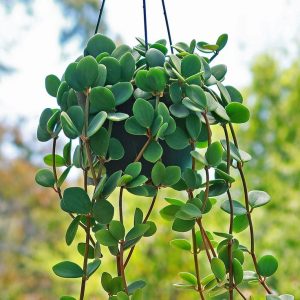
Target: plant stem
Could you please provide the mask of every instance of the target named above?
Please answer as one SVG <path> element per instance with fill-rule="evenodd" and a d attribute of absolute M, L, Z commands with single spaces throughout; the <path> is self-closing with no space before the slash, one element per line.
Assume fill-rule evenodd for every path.
<path fill-rule="evenodd" d="M 90 234 L 91 216 L 89 215 L 88 214 L 86 218 L 87 220 L 86 231 L 86 235 L 85 250 L 84 255 L 83 270 L 83 274 L 81 284 L 80 296 L 80 300 L 82 300 L 84 299 L 86 283 L 87 279 L 87 270 L 88 254 L 89 246 Z"/>
<path fill-rule="evenodd" d="M 56 152 L 56 142 L 58 137 L 54 137 L 53 139 L 52 150 L 52 159 L 53 167 L 53 171 L 55 182 L 56 189 L 58 194 L 60 198 L 61 200 L 62 198 L 62 196 L 60 187 L 58 185 L 58 179 L 56 167 L 56 162 L 55 158 Z"/>
<path fill-rule="evenodd" d="M 193 227 L 192 232 L 193 249 L 193 253 L 195 269 L 197 281 L 197 291 L 199 292 L 200 298 L 200 299 L 205 300 L 204 296 L 203 295 L 201 283 L 200 278 L 200 276 L 198 262 L 197 248 L 196 241 L 195 227 Z"/>
<path fill-rule="evenodd" d="M 149 135 L 148 139 L 138 154 L 134 161 L 135 162 L 139 161 L 142 157 L 144 152 L 145 152 L 145 151 L 147 147 L 151 141 L 151 137 Z"/>
<path fill-rule="evenodd" d="M 237 286 L 234 286 L 234 288 L 244 300 L 248 300 L 247 299 L 238 288 Z"/>
<path fill-rule="evenodd" d="M 211 62 L 218 56 L 219 52 L 217 51 L 216 50 L 214 54 L 209 60 L 209 62 Z"/>
<path fill-rule="evenodd" d="M 157 193 L 153 198 L 149 208 L 145 217 L 142 223 L 145 224 L 150 216 L 155 204 L 157 197 Z M 129 261 L 130 260 L 135 248 L 135 244 L 130 250 L 124 264 L 124 267 L 125 269 Z"/>
<path fill-rule="evenodd" d="M 242 181 L 243 191 L 244 191 L 245 205 L 247 213 L 247 217 L 249 225 L 250 237 L 250 243 L 251 245 L 250 254 L 252 258 L 254 266 L 260 282 L 261 284 L 268 294 L 272 294 L 271 290 L 270 289 L 267 285 L 265 281 L 259 273 L 258 270 L 258 265 L 256 256 L 255 251 L 255 245 L 254 230 L 253 225 L 250 208 L 248 194 L 248 190 L 246 180 L 244 175 L 242 163 L 238 162 L 238 170 Z M 235 146 L 239 149 L 238 144 L 234 129 L 232 124 L 230 123 L 229 123 L 231 134 L 233 138 Z"/>
<path fill-rule="evenodd" d="M 232 240 L 231 238 L 228 242 L 228 246 L 229 266 L 229 296 L 230 300 L 233 300 L 233 268 L 232 261 L 233 263 L 232 246 Z M 226 141 L 226 153 L 227 155 L 226 162 L 227 172 L 229 176 L 230 174 L 230 159 L 231 161 L 230 154 L 230 144 L 229 137 L 226 125 L 226 123 L 223 127 L 224 132 Z M 229 190 L 229 184 L 227 194 L 229 199 L 230 209 L 230 217 L 229 234 L 232 234 L 233 226 L 233 216 L 234 218 L 233 211 L 233 203 L 230 191 Z"/>

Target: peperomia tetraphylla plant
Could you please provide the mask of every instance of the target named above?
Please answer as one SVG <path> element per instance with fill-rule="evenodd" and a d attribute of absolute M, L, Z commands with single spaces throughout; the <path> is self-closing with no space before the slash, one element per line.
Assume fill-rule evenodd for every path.
<path fill-rule="evenodd" d="M 72 220 L 66 231 L 66 244 L 71 245 L 80 226 L 85 233 L 85 240 L 76 247 L 84 259 L 81 266 L 69 261 L 60 262 L 53 267 L 54 274 L 66 278 L 81 278 L 80 299 L 84 299 L 86 282 L 100 266 L 104 258 L 100 249 L 107 246 L 116 263 L 116 274 L 102 273 L 101 282 L 110 299 L 142 299 L 142 289 L 147 283 L 141 279 L 129 284 L 126 280 L 126 269 L 135 248 L 141 240 L 156 233 L 156 225 L 151 218 L 159 189 L 169 187 L 186 195 L 180 199 L 166 198 L 167 205 L 159 212 L 163 218 L 172 221 L 172 231 L 189 233 L 191 240 L 180 238 L 170 241 L 171 246 L 181 249 L 184 253 L 190 253 L 195 266 L 194 274 L 183 272 L 179 274 L 183 282 L 174 286 L 194 290 L 202 300 L 227 293 L 229 299 L 246 298 L 240 286 L 248 282 L 259 282 L 268 299 L 294 299 L 290 295 L 274 296 L 266 281 L 278 268 L 277 260 L 271 255 L 256 257 L 252 215 L 258 207 L 265 205 L 271 200 L 265 191 L 248 191 L 243 169 L 244 164 L 251 159 L 250 155 L 240 149 L 233 125 L 248 122 L 250 115 L 249 110 L 242 104 L 243 98 L 239 91 L 231 86 L 223 86 L 223 81 L 228 68 L 222 64 L 211 66 L 211 62 L 225 46 L 228 38 L 226 34 L 221 35 L 215 44 L 193 41 L 189 44 L 179 43 L 173 46 L 177 54 L 167 54 L 166 41 L 160 40 L 147 46 L 142 39 L 138 39 L 139 44 L 133 49 L 126 45 L 116 46 L 112 39 L 97 33 L 88 42 L 83 55 L 67 66 L 61 80 L 54 75 L 47 76 L 45 82 L 47 92 L 57 99 L 58 108 L 46 108 L 41 115 L 37 132 L 38 141 L 53 141 L 52 153 L 45 156 L 44 161 L 50 168 L 38 170 L 36 180 L 40 185 L 54 189 L 60 199 L 61 209 L 71 216 Z M 220 208 L 229 215 L 228 230 L 213 233 L 206 231 L 205 217 L 216 203 L 216 196 L 226 196 Z M 134 216 L 123 214 L 123 190 L 135 195 L 153 198 L 146 214 L 137 206 Z M 72 168 L 81 170 L 83 184 L 62 189 L 63 184 Z M 233 200 L 231 194 L 236 179 L 232 173 L 233 168 L 240 175 L 245 200 Z M 198 258 L 200 252 L 204 252 L 212 274 L 203 274 Z M 250 233 L 250 246 L 239 244 L 238 233 L 248 229 Z M 215 140 L 212 135 L 212 127 L 220 127 L 224 133 L 224 140 Z M 110 200 L 115 189 L 119 191 L 118 206 L 114 207 Z M 246 259 L 253 260 L 252 270 L 245 270 L 243 264 Z M 57 141 L 59 137 L 64 146 L 61 154 L 57 154 Z M 123 219 L 131 220 L 132 228 L 125 228 Z M 75 299 L 64 295 L 61 299 Z"/>

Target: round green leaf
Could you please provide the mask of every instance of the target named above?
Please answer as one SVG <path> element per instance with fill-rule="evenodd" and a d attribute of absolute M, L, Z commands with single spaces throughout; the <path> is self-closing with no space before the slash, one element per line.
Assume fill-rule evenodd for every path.
<path fill-rule="evenodd" d="M 111 111 L 115 108 L 116 104 L 115 98 L 113 92 L 107 88 L 105 87 L 95 87 L 91 89 L 91 91 L 89 97 L 91 105 L 90 109 L 92 113 L 98 112 L 101 111 Z"/>
<path fill-rule="evenodd" d="M 189 283 L 193 285 L 197 285 L 197 279 L 193 274 L 186 272 L 180 272 L 179 274 L 180 278 Z"/>
<path fill-rule="evenodd" d="M 63 261 L 53 266 L 53 271 L 57 276 L 65 278 L 79 278 L 83 276 L 83 271 L 80 266 L 70 261 Z"/>
<path fill-rule="evenodd" d="M 173 116 L 177 117 L 178 118 L 186 118 L 189 114 L 190 113 L 188 109 L 187 109 L 185 105 L 178 103 L 174 104 L 172 104 L 169 108 L 169 109 Z"/>
<path fill-rule="evenodd" d="M 102 245 L 110 247 L 113 246 L 117 246 L 118 244 L 118 240 L 114 238 L 114 237 L 109 231 L 105 229 L 101 229 L 95 233 L 95 236 L 98 242 Z"/>
<path fill-rule="evenodd" d="M 239 202 L 235 200 L 232 200 L 233 208 L 233 214 L 237 216 L 239 216 L 247 214 L 247 211 L 245 207 Z M 230 214 L 231 211 L 230 206 L 230 202 L 229 200 L 225 200 L 221 205 L 221 209 Z"/>
<path fill-rule="evenodd" d="M 72 188 L 67 188 L 64 192 L 63 197 L 61 201 L 61 209 L 67 212 L 81 214 L 86 214 L 90 213 L 91 209 L 91 202 L 88 195 L 87 194 L 82 188 L 78 187 L 70 187 Z"/>
<path fill-rule="evenodd" d="M 54 177 L 53 172 L 47 169 L 41 169 L 36 173 L 35 180 L 39 185 L 40 185 L 44 187 L 54 187 L 55 182 L 55 178 Z"/>
<path fill-rule="evenodd" d="M 252 208 L 256 208 L 264 205 L 270 202 L 270 195 L 267 193 L 263 191 L 253 190 L 248 193 L 249 203 Z"/>
<path fill-rule="evenodd" d="M 181 74 L 186 78 L 190 77 L 191 76 L 200 72 L 201 68 L 201 62 L 199 56 L 198 56 L 194 54 L 190 54 L 192 55 L 188 55 L 183 58 L 181 64 Z"/>
<path fill-rule="evenodd" d="M 91 137 L 98 132 L 104 123 L 107 117 L 107 113 L 103 111 L 101 111 L 95 116 L 94 116 L 88 127 L 87 134 L 88 137 Z"/>
<path fill-rule="evenodd" d="M 220 164 L 222 160 L 223 153 L 223 149 L 221 143 L 217 141 L 208 146 L 205 156 L 207 161 L 209 165 L 214 166 L 216 166 Z"/>
<path fill-rule="evenodd" d="M 152 105 L 147 101 L 143 99 L 139 98 L 135 101 L 135 102 L 133 106 L 133 113 L 136 120 L 140 125 L 146 128 L 150 128 L 152 124 L 154 117 L 154 109 Z"/>
<path fill-rule="evenodd" d="M 217 65 L 211 68 L 211 71 L 212 75 L 217 79 L 215 80 L 221 81 L 223 80 L 227 72 L 227 66 L 223 64 L 218 64 L 220 65 Z"/>
<path fill-rule="evenodd" d="M 62 112 L 60 117 L 63 130 L 65 134 L 68 138 L 73 139 L 77 138 L 80 134 L 80 133 L 73 122 L 72 121 L 70 117 L 69 117 L 67 113 L 63 112 Z"/>
<path fill-rule="evenodd" d="M 82 87 L 86 88 L 91 87 L 96 80 L 98 76 L 98 64 L 94 57 L 90 56 L 86 56 L 81 59 L 76 67 L 76 70 L 75 75 L 79 82 Z"/>
<path fill-rule="evenodd" d="M 147 82 L 147 86 L 149 86 L 152 92 L 163 92 L 166 86 L 166 75 L 164 71 L 159 67 L 153 67 L 155 68 L 150 68 L 150 69 L 147 73 L 146 78 Z"/>
<path fill-rule="evenodd" d="M 222 281 L 225 278 L 226 274 L 226 268 L 222 260 L 216 257 L 213 257 L 211 261 L 211 269 L 214 274 L 216 277 L 217 278 Z"/>
<path fill-rule="evenodd" d="M 236 285 L 240 284 L 243 280 L 243 268 L 239 260 L 235 258 L 233 260 L 233 272 L 234 282 Z"/>
<path fill-rule="evenodd" d="M 236 234 L 237 233 L 244 231 L 247 228 L 249 224 L 247 215 L 243 215 L 239 216 L 236 216 L 233 221 L 233 230 Z"/>
<path fill-rule="evenodd" d="M 129 100 L 133 93 L 133 88 L 131 83 L 129 82 L 119 82 L 112 86 L 111 90 L 114 95 L 115 99 L 116 105 L 118 105 L 122 104 L 128 100 Z"/>
<path fill-rule="evenodd" d="M 228 104 L 225 109 L 232 123 L 244 123 L 248 121 L 250 117 L 250 113 L 247 107 L 238 102 L 232 102 Z"/>
<path fill-rule="evenodd" d="M 60 85 L 60 81 L 58 77 L 52 74 L 50 75 L 48 75 L 45 79 L 45 86 L 46 90 L 50 96 L 56 97 L 57 95 L 58 89 Z"/>
<path fill-rule="evenodd" d="M 269 277 L 275 273 L 277 271 L 278 267 L 278 262 L 276 258 L 274 256 L 270 255 L 265 255 L 260 258 L 258 262 L 258 271 L 260 275 L 265 277 Z"/>
<path fill-rule="evenodd" d="M 172 230 L 174 231 L 181 232 L 185 232 L 189 231 L 193 228 L 195 224 L 195 220 L 184 220 L 177 218 L 175 218 L 175 219 L 172 226 Z"/>
<path fill-rule="evenodd" d="M 166 136 L 165 139 L 168 146 L 176 150 L 180 150 L 186 148 L 189 144 L 189 138 L 185 131 L 182 128 L 178 127 L 177 127 L 175 131 L 171 134 Z"/>
<path fill-rule="evenodd" d="M 147 133 L 146 128 L 141 126 L 138 122 L 135 117 L 131 117 L 127 119 L 125 123 L 125 129 L 129 134 L 136 135 L 143 135 Z"/>
<path fill-rule="evenodd" d="M 135 82 L 137 87 L 143 91 L 147 92 L 151 92 L 152 90 L 150 86 L 148 85 L 147 78 L 148 71 L 146 70 L 139 70 L 136 75 L 135 78 Z"/>
<path fill-rule="evenodd" d="M 144 237 L 149 237 L 155 234 L 157 230 L 156 224 L 152 221 L 148 221 L 144 224 L 149 225 L 149 229 L 144 233 Z"/>
<path fill-rule="evenodd" d="M 202 215 L 200 209 L 196 206 L 195 205 L 190 203 L 186 203 L 185 205 L 181 206 L 179 210 L 176 214 L 175 217 L 182 220 L 191 220 L 199 218 Z"/>
<path fill-rule="evenodd" d="M 111 234 L 112 234 L 115 239 L 119 240 L 123 240 L 125 235 L 125 229 L 123 224 L 119 221 L 114 220 L 109 223 L 109 230 Z"/>
<path fill-rule="evenodd" d="M 135 62 L 134 58 L 131 53 L 127 52 L 119 60 L 121 68 L 121 80 L 124 81 L 131 81 L 133 77 L 135 69 Z"/>
<path fill-rule="evenodd" d="M 190 242 L 184 239 L 175 239 L 170 242 L 170 245 L 176 248 L 178 248 L 182 250 L 189 251 L 191 251 L 191 247 L 192 249 Z"/>
<path fill-rule="evenodd" d="M 150 48 L 146 53 L 146 55 L 145 55 L 148 66 L 151 67 L 163 66 L 165 61 L 165 57 L 163 53 L 160 51 L 154 48 Z"/>
<path fill-rule="evenodd" d="M 192 139 L 196 141 L 200 133 L 202 125 L 200 118 L 195 114 L 190 114 L 186 119 L 186 127 L 187 131 Z"/>
<path fill-rule="evenodd" d="M 207 105 L 206 95 L 201 87 L 196 85 L 188 85 L 186 88 L 186 93 L 187 97 L 197 104 L 202 108 L 205 108 Z"/>
<path fill-rule="evenodd" d="M 106 77 L 107 84 L 114 84 L 120 81 L 121 75 L 121 66 L 119 62 L 116 58 L 110 57 L 105 57 L 99 62 L 102 64 L 106 67 L 107 71 L 107 79 Z"/>
<path fill-rule="evenodd" d="M 160 185 L 165 175 L 165 167 L 163 163 L 159 161 L 153 166 L 151 173 L 151 177 L 153 184 L 157 186 Z"/>
<path fill-rule="evenodd" d="M 169 90 L 170 97 L 172 101 L 174 104 L 179 103 L 181 102 L 182 96 L 182 89 L 178 82 L 175 82 L 170 85 Z"/>
<path fill-rule="evenodd" d="M 68 246 L 71 245 L 76 235 L 80 221 L 81 216 L 78 216 L 74 218 L 70 224 L 66 232 L 66 236 L 65 237 L 66 243 Z"/>
<path fill-rule="evenodd" d="M 86 51 L 89 54 L 95 57 L 104 52 L 111 54 L 116 47 L 113 41 L 109 38 L 105 36 L 100 34 L 97 34 L 90 38 L 87 44 Z"/>
<path fill-rule="evenodd" d="M 149 144 L 144 152 L 143 156 L 145 160 L 149 161 L 153 163 L 154 163 L 161 158 L 162 154 L 163 154 L 163 150 L 160 144 L 156 141 L 152 140 Z"/>
<path fill-rule="evenodd" d="M 109 136 L 107 130 L 103 127 L 101 127 L 90 139 L 90 145 L 94 153 L 98 155 L 102 156 L 106 155 L 109 145 Z"/>
<path fill-rule="evenodd" d="M 228 39 L 228 34 L 223 34 L 219 36 L 217 40 L 216 44 L 219 46 L 218 51 L 220 51 L 226 46 Z"/>
<path fill-rule="evenodd" d="M 118 160 L 124 157 L 125 152 L 124 148 L 122 144 L 119 140 L 115 138 L 111 138 L 109 142 L 109 147 L 108 151 L 110 159 L 114 160 Z"/>
<path fill-rule="evenodd" d="M 140 173 L 142 169 L 142 165 L 141 162 L 134 162 L 130 164 L 125 168 L 124 173 L 132 176 L 132 178 L 136 178 Z"/>
<path fill-rule="evenodd" d="M 101 224 L 106 224 L 110 223 L 113 218 L 114 212 L 114 208 L 112 204 L 108 201 L 104 199 L 97 200 L 93 207 L 93 216 L 97 222 L 98 222 Z"/>
<path fill-rule="evenodd" d="M 241 93 L 235 88 L 232 86 L 225 86 L 225 87 L 229 94 L 232 102 L 238 102 L 242 103 L 243 101 L 243 97 Z"/>
<path fill-rule="evenodd" d="M 136 224 L 127 234 L 125 238 L 126 241 L 128 241 L 142 237 L 147 230 L 149 229 L 149 225 L 147 224 Z"/>
<path fill-rule="evenodd" d="M 180 179 L 181 175 L 181 171 L 180 167 L 176 166 L 169 166 L 165 168 L 165 173 L 164 171 L 161 183 L 165 186 L 171 186 L 177 183 Z"/>
<path fill-rule="evenodd" d="M 72 122 L 75 126 L 78 132 L 81 133 L 84 125 L 84 113 L 81 107 L 77 105 L 70 107 L 67 112 L 67 113 L 70 118 Z"/>
<path fill-rule="evenodd" d="M 91 262 L 87 264 L 87 276 L 89 277 L 99 268 L 101 264 L 101 260 L 100 259 L 96 259 Z"/>

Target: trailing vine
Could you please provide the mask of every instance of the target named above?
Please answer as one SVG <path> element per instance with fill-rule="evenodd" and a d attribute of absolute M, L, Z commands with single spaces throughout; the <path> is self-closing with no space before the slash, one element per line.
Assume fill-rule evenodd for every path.
<path fill-rule="evenodd" d="M 191 254 L 195 269 L 193 273 L 182 271 L 179 275 L 183 282 L 174 286 L 193 290 L 199 294 L 199 300 L 225 294 L 231 299 L 247 299 L 243 292 L 243 286 L 250 282 L 258 282 L 269 299 L 294 299 L 289 295 L 276 296 L 267 279 L 276 272 L 278 265 L 276 258 L 271 255 L 258 256 L 255 251 L 254 228 L 252 217 L 258 207 L 265 205 L 271 200 L 267 192 L 248 189 L 243 167 L 251 158 L 249 154 L 240 149 L 233 125 L 248 122 L 251 113 L 243 103 L 243 97 L 235 87 L 222 85 L 228 68 L 222 64 L 211 66 L 213 60 L 225 46 L 228 38 L 226 34 L 221 35 L 214 44 L 194 40 L 188 44 L 181 42 L 172 46 L 172 53 L 168 54 L 165 39 L 151 44 L 139 38 L 138 43 L 134 48 L 124 45 L 117 46 L 110 38 L 97 33 L 88 42 L 83 55 L 68 65 L 61 79 L 54 75 L 47 76 L 45 82 L 47 92 L 57 100 L 58 108 L 46 108 L 41 115 L 37 131 L 37 139 L 42 142 L 52 141 L 52 152 L 44 157 L 45 163 L 50 167 L 37 171 L 36 180 L 42 186 L 51 188 L 57 193 L 62 210 L 72 218 L 65 237 L 67 245 L 73 245 L 79 227 L 85 232 L 85 240 L 76 247 L 83 258 L 81 266 L 68 260 L 58 263 L 52 268 L 55 274 L 64 278 L 81 278 L 79 300 L 85 299 L 85 288 L 91 276 L 97 276 L 102 261 L 110 254 L 115 258 L 116 274 L 110 274 L 102 270 L 101 284 L 109 299 L 142 299 L 142 290 L 147 283 L 139 278 L 131 283 L 127 281 L 126 271 L 136 247 L 142 247 L 140 241 L 155 234 L 157 225 L 150 219 L 159 195 L 159 190 L 167 187 L 178 191 L 178 198 L 165 198 L 167 204 L 160 212 L 161 217 L 172 222 L 172 230 L 183 236 L 170 241 L 171 246 Z M 213 206 L 219 206 L 229 217 L 228 230 L 211 232 L 207 230 L 206 215 L 213 214 Z M 130 194 L 150 198 L 149 208 L 145 213 L 136 205 L 135 215 L 131 216 L 124 210 Z M 241 180 L 245 200 L 233 200 L 232 195 L 236 180 Z M 82 179 L 81 185 L 68 187 L 67 177 L 74 168 Z M 249 229 L 249 246 L 240 244 L 238 233 Z M 214 133 L 219 126 L 224 133 L 224 139 L 216 139 Z M 110 200 L 114 191 L 118 191 L 118 202 L 115 207 Z M 253 269 L 246 270 L 243 264 L 248 258 L 252 260 Z M 210 274 L 204 274 L 204 263 L 209 265 Z M 200 261 L 200 252 L 205 252 L 206 261 Z M 64 296 L 60 299 L 76 299 L 70 296 Z M 129 229 L 124 225 L 133 224 Z M 105 246 L 109 251 L 102 251 Z"/>

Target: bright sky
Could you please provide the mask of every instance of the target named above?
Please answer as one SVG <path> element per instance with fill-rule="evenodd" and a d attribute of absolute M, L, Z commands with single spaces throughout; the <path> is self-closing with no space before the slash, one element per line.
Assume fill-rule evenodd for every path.
<path fill-rule="evenodd" d="M 190 0 L 181 1 L 177 0 L 166 0 L 173 41 L 189 41 L 193 38 L 210 42 L 214 42 L 219 35 L 225 32 L 229 34 L 230 41 L 223 53 L 216 59 L 214 63 L 226 63 L 228 67 L 227 83 L 240 87 L 244 86 L 250 81 L 249 64 L 255 55 L 262 52 L 274 52 L 284 54 L 283 50 L 288 46 L 291 50 L 289 56 L 297 54 L 295 39 L 299 30 L 300 3 L 296 0 L 249 0 L 245 1 L 237 0 L 212 0 L 208 1 Z M 0 7 L 0 34 L 1 42 L 0 51 L 1 61 L 5 60 L 17 70 L 13 74 L 0 78 L 0 118 L 11 121 L 20 116 L 30 119 L 33 127 L 37 125 L 37 119 L 44 106 L 55 107 L 55 99 L 48 96 L 44 88 L 44 79 L 47 74 L 54 73 L 60 77 L 63 71 L 69 62 L 80 54 L 76 41 L 64 48 L 63 52 L 69 54 L 63 56 L 59 38 L 60 29 L 66 25 L 66 21 L 55 2 L 50 0 L 39 0 L 34 3 L 34 18 L 26 14 L 22 6 L 17 6 L 12 13 L 8 15 Z M 142 0 L 107 0 L 104 15 L 112 34 L 121 36 L 124 41 L 130 45 L 135 45 L 135 36 L 143 36 Z M 150 42 L 167 36 L 166 32 L 160 0 L 148 1 L 148 16 L 149 38 Z"/>

